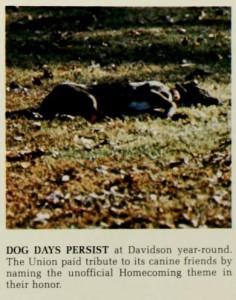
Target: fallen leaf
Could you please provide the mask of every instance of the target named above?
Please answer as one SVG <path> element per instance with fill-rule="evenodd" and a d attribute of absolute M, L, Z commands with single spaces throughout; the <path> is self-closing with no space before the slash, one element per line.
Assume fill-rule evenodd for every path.
<path fill-rule="evenodd" d="M 34 122 L 32 123 L 33 127 L 35 127 L 36 129 L 40 129 L 41 127 L 41 122 Z"/>
<path fill-rule="evenodd" d="M 38 213 L 34 219 L 33 220 L 34 223 L 39 223 L 46 224 L 50 218 L 50 214 L 48 213 Z"/>
<path fill-rule="evenodd" d="M 68 175 L 63 175 L 61 179 L 63 181 L 61 182 L 66 182 L 70 181 L 70 176 Z"/>
<path fill-rule="evenodd" d="M 106 166 L 103 165 L 98 168 L 96 168 L 96 170 L 99 174 L 100 173 L 104 175 L 108 175 L 109 174 L 108 169 Z"/>
<path fill-rule="evenodd" d="M 25 169 L 31 166 L 31 163 L 29 162 L 23 162 L 20 164 L 23 169 Z"/>
<path fill-rule="evenodd" d="M 157 195 L 155 194 L 151 194 L 150 196 L 150 200 L 154 202 L 157 201 Z"/>
<path fill-rule="evenodd" d="M 15 136 L 14 139 L 16 141 L 22 141 L 23 138 L 20 136 Z"/>

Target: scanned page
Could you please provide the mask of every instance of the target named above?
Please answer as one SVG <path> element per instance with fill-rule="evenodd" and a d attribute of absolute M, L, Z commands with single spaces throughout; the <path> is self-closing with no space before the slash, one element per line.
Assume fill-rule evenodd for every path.
<path fill-rule="evenodd" d="M 235 49 L 234 40 L 235 4 L 231 1 L 106 1 L 15 1 L 5 0 L 0 3 L 1 35 L 1 126 L 2 130 L 0 146 L 1 151 L 0 270 L 0 299 L 95 299 L 165 299 L 169 300 L 206 299 L 235 299 L 235 268 L 234 183 L 235 179 L 234 152 L 235 126 L 234 79 Z"/>

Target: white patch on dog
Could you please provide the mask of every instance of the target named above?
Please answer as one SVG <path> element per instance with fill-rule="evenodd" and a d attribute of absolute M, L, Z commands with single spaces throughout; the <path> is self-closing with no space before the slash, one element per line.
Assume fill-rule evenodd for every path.
<path fill-rule="evenodd" d="M 83 89 L 87 89 L 87 85 L 83 84 L 78 84 L 74 82 L 67 81 L 62 83 L 64 85 L 76 86 L 79 87 Z"/>
<path fill-rule="evenodd" d="M 152 107 L 150 105 L 148 102 L 144 101 L 140 102 L 135 101 L 131 101 L 129 106 L 134 109 L 139 111 L 146 110 Z"/>
<path fill-rule="evenodd" d="M 174 106 L 168 111 L 167 116 L 167 117 L 171 117 L 175 114 L 176 110 L 176 105 L 172 105 Z"/>

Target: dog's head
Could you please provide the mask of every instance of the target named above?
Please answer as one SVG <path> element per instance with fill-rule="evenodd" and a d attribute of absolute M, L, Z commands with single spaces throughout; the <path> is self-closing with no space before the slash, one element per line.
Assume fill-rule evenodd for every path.
<path fill-rule="evenodd" d="M 222 105 L 221 101 L 220 100 L 216 98 L 211 96 L 205 89 L 199 87 L 198 83 L 194 81 L 193 81 L 181 84 L 176 84 L 175 89 L 179 92 L 180 98 L 180 105 L 183 106 L 194 106 L 198 104 L 207 105 L 205 106 L 214 105 Z"/>

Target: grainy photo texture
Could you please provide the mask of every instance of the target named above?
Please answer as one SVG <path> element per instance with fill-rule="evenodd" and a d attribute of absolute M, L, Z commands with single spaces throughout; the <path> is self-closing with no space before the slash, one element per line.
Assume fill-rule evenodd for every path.
<path fill-rule="evenodd" d="M 231 226 L 231 9 L 226 7 L 22 7 L 6 7 L 6 185 L 6 228 L 11 229 L 68 229 L 125 228 L 136 229 L 227 228 Z"/>

